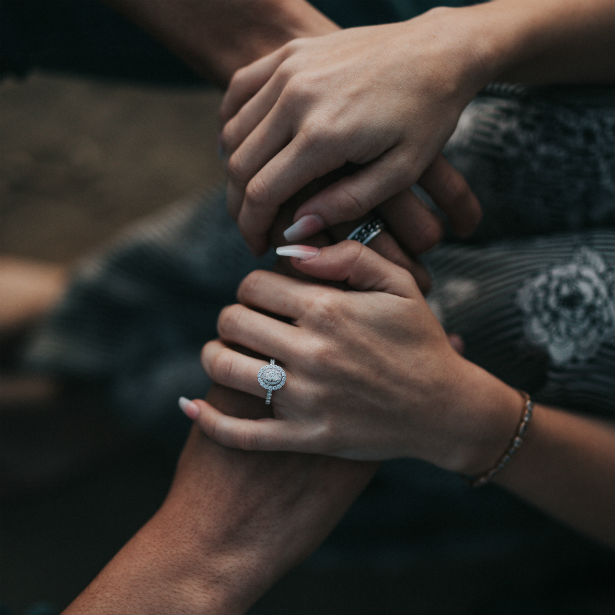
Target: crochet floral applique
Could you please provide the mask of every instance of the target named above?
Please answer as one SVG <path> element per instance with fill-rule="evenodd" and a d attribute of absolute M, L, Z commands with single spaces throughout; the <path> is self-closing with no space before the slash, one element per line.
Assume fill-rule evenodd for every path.
<path fill-rule="evenodd" d="M 570 262 L 554 266 L 531 279 L 518 291 L 517 302 L 524 314 L 524 332 L 527 340 L 546 349 L 553 363 L 558 366 L 585 361 L 594 356 L 603 340 L 612 337 L 615 330 L 615 309 L 613 301 L 613 271 L 609 269 L 599 254 L 584 246 L 577 251 Z"/>

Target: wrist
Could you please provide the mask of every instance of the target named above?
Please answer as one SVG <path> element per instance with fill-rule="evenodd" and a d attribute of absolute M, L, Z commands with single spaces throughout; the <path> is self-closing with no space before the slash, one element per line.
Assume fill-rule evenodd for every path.
<path fill-rule="evenodd" d="M 277 579 L 268 558 L 256 548 L 245 541 L 237 542 L 226 529 L 225 519 L 219 519 L 206 508 L 200 507 L 197 520 L 186 499 L 169 497 L 152 522 L 159 526 L 162 539 L 169 549 L 167 553 L 172 554 L 161 581 L 176 592 L 181 592 L 181 600 L 187 612 L 200 613 L 206 612 L 235 613 L 245 613 Z M 208 516 L 207 523 L 203 523 L 201 516 Z"/>
<path fill-rule="evenodd" d="M 426 30 L 435 33 L 434 38 L 441 46 L 445 57 L 441 58 L 447 69 L 451 69 L 450 82 L 451 91 L 457 95 L 460 94 L 466 104 L 498 74 L 497 51 L 491 37 L 486 37 L 480 15 L 470 11 L 477 6 L 459 8 L 447 7 L 438 7 L 431 9 L 416 19 L 423 19 Z"/>
<path fill-rule="evenodd" d="M 600 81 L 601 69 L 594 66 L 600 66 L 605 35 L 599 25 L 605 18 L 598 8 L 591 10 L 574 0 L 544 0 L 538 3 L 531 0 L 493 0 L 479 4 L 455 9 L 459 22 L 466 24 L 475 48 L 476 54 L 483 66 L 483 86 L 492 81 L 501 81 L 545 84 L 550 83 L 576 81 Z M 593 62 L 587 60 L 592 56 L 592 45 L 596 45 Z M 597 41 L 591 41 L 592 35 Z"/>
<path fill-rule="evenodd" d="M 446 465 L 446 469 L 469 476 L 479 475 L 490 469 L 500 458 L 508 448 L 518 426 L 522 410 L 523 400 L 519 392 L 474 364 L 465 361 L 463 376 L 459 379 L 453 395 L 455 415 L 459 423 L 455 440 L 457 446 L 452 447 Z"/>
<path fill-rule="evenodd" d="M 531 17 L 532 7 L 523 2 L 501 2 L 493 1 L 460 9 L 471 22 L 477 53 L 484 67 L 485 80 L 484 85 L 496 80 L 505 81 L 510 80 L 515 81 L 514 68 L 536 53 L 535 46 L 538 32 L 549 24 L 538 23 Z"/>

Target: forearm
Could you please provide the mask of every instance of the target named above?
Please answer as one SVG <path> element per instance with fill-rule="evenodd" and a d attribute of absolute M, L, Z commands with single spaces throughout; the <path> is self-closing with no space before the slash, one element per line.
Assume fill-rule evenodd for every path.
<path fill-rule="evenodd" d="M 605 423 L 565 411 L 536 404 L 524 444 L 506 467 L 494 477 L 494 482 L 515 493 L 538 507 L 551 516 L 572 526 L 584 533 L 610 545 L 615 545 L 614 525 L 615 501 L 615 447 L 613 426 Z"/>
<path fill-rule="evenodd" d="M 222 583 L 216 568 L 219 563 L 215 551 L 207 551 L 196 531 L 194 522 L 185 524 L 188 511 L 176 511 L 164 506 L 116 555 L 92 582 L 71 604 L 64 612 L 84 614 L 89 613 L 185 613 L 242 612 L 249 605 L 241 603 L 241 598 L 233 588 Z M 173 518 L 172 512 L 180 513 Z"/>
<path fill-rule="evenodd" d="M 147 30 L 183 59 L 199 74 L 209 78 L 224 86 L 237 69 L 272 51 L 293 38 L 325 33 L 335 28 L 334 24 L 304 0 L 172 0 L 103 0 L 108 4 L 126 15 Z"/>
<path fill-rule="evenodd" d="M 571 412 L 534 403 L 534 409 L 521 445 L 504 466 L 491 480 L 529 502 L 547 514 L 602 542 L 615 544 L 613 528 L 615 506 L 615 432 L 613 425 Z M 453 434 L 446 446 L 438 448 L 442 457 L 424 457 L 442 467 L 477 479 L 498 465 L 516 435 L 525 409 L 525 400 L 519 392 L 474 364 L 464 360 L 452 388 L 452 403 L 440 423 L 441 435 Z"/>
<path fill-rule="evenodd" d="M 459 26 L 466 35 L 476 42 L 477 53 L 483 66 L 485 82 L 496 80 L 537 84 L 570 83 L 612 83 L 615 73 L 614 63 L 615 53 L 615 6 L 611 0 L 539 0 L 493 0 L 486 3 L 459 9 L 455 9 Z"/>
<path fill-rule="evenodd" d="M 243 613 L 282 575 L 310 554 L 330 532 L 373 475 L 376 465 L 313 455 L 248 453 L 217 446 L 195 426 L 182 453 L 171 489 L 160 510 L 122 549 L 68 608 L 65 613 Z M 262 417 L 265 407 L 262 400 L 213 385 L 207 399 L 230 415 Z"/>

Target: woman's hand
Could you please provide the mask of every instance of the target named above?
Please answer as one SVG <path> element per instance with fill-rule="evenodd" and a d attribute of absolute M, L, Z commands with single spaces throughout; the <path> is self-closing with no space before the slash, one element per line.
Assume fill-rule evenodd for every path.
<path fill-rule="evenodd" d="M 229 157 L 228 205 L 249 245 L 259 252 L 266 248 L 268 231 L 280 205 L 308 183 L 350 163 L 358 169 L 311 198 L 296 212 L 295 221 L 309 214 L 318 216 L 321 227 L 356 219 L 416 183 L 432 163 L 437 169 L 423 178 L 424 186 L 449 217 L 455 230 L 464 235 L 472 231 L 481 215 L 478 204 L 468 188 L 452 200 L 447 193 L 447 185 L 464 186 L 465 182 L 438 154 L 454 129 L 461 111 L 486 80 L 475 41 L 469 39 L 450 11 L 434 10 L 407 22 L 350 29 L 318 37 L 298 39 L 236 73 L 220 108 L 223 122 L 222 144 Z M 296 232 L 287 239 L 295 242 L 306 237 Z"/>
<path fill-rule="evenodd" d="M 274 357 L 287 371 L 286 387 L 273 393 L 274 418 L 249 420 L 226 416 L 210 404 L 199 402 L 198 422 L 207 435 L 222 444 L 243 449 L 284 450 L 327 454 L 354 459 L 381 459 L 405 456 L 419 457 L 451 470 L 466 471 L 484 470 L 505 448 L 519 418 L 519 395 L 457 354 L 424 300 L 411 275 L 359 243 L 350 241 L 318 250 L 310 247 L 313 257 L 293 264 L 305 274 L 349 285 L 352 290 L 332 288 L 263 271 L 253 272 L 243 281 L 237 294 L 241 303 L 223 309 L 218 324 L 220 339 L 207 343 L 202 354 L 204 368 L 215 382 L 263 398 L 266 394 L 255 378 L 264 361 L 235 350 L 238 345 L 265 357 Z M 285 318 L 287 323 L 265 313 Z"/>

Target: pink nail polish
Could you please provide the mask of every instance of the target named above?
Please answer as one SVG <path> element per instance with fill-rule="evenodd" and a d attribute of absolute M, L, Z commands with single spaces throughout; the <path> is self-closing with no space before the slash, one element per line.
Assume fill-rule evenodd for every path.
<path fill-rule="evenodd" d="M 178 404 L 181 409 L 190 419 L 195 420 L 198 416 L 200 412 L 199 407 L 193 402 L 184 397 L 179 397 Z"/>
<path fill-rule="evenodd" d="M 283 246 L 276 248 L 276 253 L 280 256 L 294 257 L 304 261 L 315 257 L 320 251 L 320 249 L 315 247 L 300 245 L 291 245 L 287 246 Z"/>
<path fill-rule="evenodd" d="M 284 238 L 288 241 L 299 241 L 311 236 L 322 230 L 326 226 L 324 220 L 319 215 L 313 214 L 309 214 L 302 217 L 284 231 Z"/>

